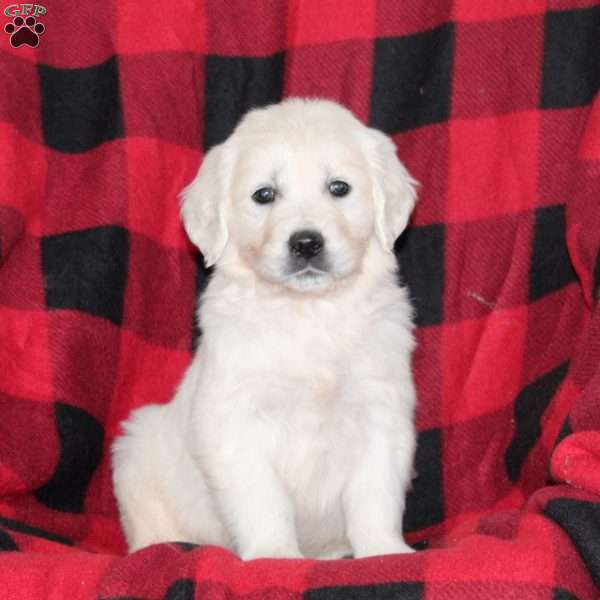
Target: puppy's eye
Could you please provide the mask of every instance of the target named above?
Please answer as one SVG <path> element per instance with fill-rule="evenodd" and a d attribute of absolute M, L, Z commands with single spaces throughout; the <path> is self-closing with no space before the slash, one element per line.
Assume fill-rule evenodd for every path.
<path fill-rule="evenodd" d="M 276 192 L 274 188 L 266 186 L 258 189 L 252 195 L 252 199 L 256 202 L 260 204 L 265 204 L 273 202 L 275 198 Z"/>
<path fill-rule="evenodd" d="M 340 180 L 334 180 L 329 183 L 328 188 L 330 194 L 336 197 L 342 197 L 347 195 L 350 191 L 350 185 L 344 181 Z"/>

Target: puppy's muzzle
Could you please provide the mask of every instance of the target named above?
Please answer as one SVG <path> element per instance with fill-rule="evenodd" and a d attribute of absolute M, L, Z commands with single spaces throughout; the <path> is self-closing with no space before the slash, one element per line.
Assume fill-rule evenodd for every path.
<path fill-rule="evenodd" d="M 303 259 L 307 262 L 319 255 L 323 250 L 325 241 L 323 237 L 318 231 L 305 230 L 294 233 L 290 236 L 288 244 L 291 255 L 297 259 Z"/>

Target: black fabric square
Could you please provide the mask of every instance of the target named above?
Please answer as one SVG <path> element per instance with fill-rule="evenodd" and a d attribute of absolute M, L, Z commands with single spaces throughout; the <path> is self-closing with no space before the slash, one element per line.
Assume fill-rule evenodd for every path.
<path fill-rule="evenodd" d="M 417 475 L 407 496 L 407 502 L 403 525 L 403 531 L 415 531 L 444 521 L 444 504 L 442 458 L 442 431 L 436 428 L 419 432 L 414 466 Z"/>
<path fill-rule="evenodd" d="M 536 209 L 530 274 L 529 279 L 529 300 L 533 301 L 559 289 L 576 280 L 577 278 L 570 259 L 566 243 L 565 210 L 564 204 Z"/>
<path fill-rule="evenodd" d="M 552 591 L 552 600 L 579 600 L 576 596 L 572 594 L 563 588 L 555 587 Z"/>
<path fill-rule="evenodd" d="M 62 403 L 55 403 L 56 427 L 60 444 L 59 460 L 51 479 L 41 487 L 34 491 L 36 498 L 45 505 L 52 509 L 64 512 L 79 513 L 83 512 L 86 493 L 90 481 L 102 458 L 104 435 L 103 427 L 92 415 L 80 408 Z"/>
<path fill-rule="evenodd" d="M 4 531 L 0 530 L 0 552 L 5 551 L 18 551 L 19 547 L 10 535 Z"/>
<path fill-rule="evenodd" d="M 396 583 L 366 585 L 349 585 L 319 588 L 307 591 L 302 595 L 305 600 L 407 600 L 422 600 L 424 597 L 424 584 L 420 582 L 398 582 Z"/>
<path fill-rule="evenodd" d="M 125 284 L 126 280 L 129 248 L 128 232 L 123 228 L 115 226 L 106 226 L 45 237 L 41 240 L 43 276 L 44 274 L 46 304 L 49 309 L 75 309 L 105 318 L 116 324 L 122 323 Z"/>
<path fill-rule="evenodd" d="M 400 283 L 408 285 L 411 300 L 416 311 L 416 325 L 421 326 L 440 324 L 443 318 L 443 305 L 445 250 L 445 227 L 441 224 L 434 224 L 425 226 L 408 228 L 396 242 L 394 249 L 399 265 L 400 271 L 399 275 Z"/>
<path fill-rule="evenodd" d="M 198 348 L 202 334 L 202 330 L 198 321 L 197 314 L 200 309 L 200 305 L 202 300 L 202 296 L 207 287 L 214 272 L 214 266 L 206 267 L 203 255 L 199 252 L 196 256 L 196 308 L 193 315 L 192 332 L 192 353 Z"/>
<path fill-rule="evenodd" d="M 114 57 L 101 64 L 79 69 L 63 69 L 41 64 L 39 68 L 42 100 L 42 124 L 45 143 L 56 150 L 73 153 L 89 150 L 107 141 L 122 137 L 124 133 L 117 61 Z"/>
<path fill-rule="evenodd" d="M 516 482 L 527 457 L 537 442 L 542 432 L 542 417 L 550 402 L 567 374 L 569 363 L 565 362 L 540 378 L 526 386 L 518 395 L 515 401 L 514 411 L 515 425 L 515 432 L 505 454 L 505 462 L 508 476 L 511 481 Z"/>
<path fill-rule="evenodd" d="M 177 547 L 183 552 L 186 553 L 191 552 L 201 547 L 201 545 L 199 544 L 188 542 L 176 542 Z"/>
<path fill-rule="evenodd" d="M 71 546 L 75 543 L 70 539 L 60 535 L 42 530 L 36 527 L 33 527 L 25 523 L 4 517 L 0 517 L 0 526 L 13 531 L 27 535 L 37 537 L 61 544 Z"/>
<path fill-rule="evenodd" d="M 268 57 L 240 57 L 206 56 L 206 76 L 204 126 L 204 147 L 206 151 L 214 145 L 223 142 L 232 132 L 242 115 L 250 109 L 281 101 L 283 89 L 284 53 L 279 53 Z"/>
<path fill-rule="evenodd" d="M 194 600 L 195 596 L 195 582 L 190 579 L 179 579 L 170 585 L 165 594 L 164 600 Z"/>
<path fill-rule="evenodd" d="M 370 124 L 390 134 L 446 120 L 450 113 L 451 83 L 454 49 L 454 33 L 453 24 L 447 23 L 435 29 L 407 36 L 376 39 L 371 104 Z"/>
<path fill-rule="evenodd" d="M 545 35 L 541 106 L 545 108 L 562 108 L 578 106 L 591 102 L 600 86 L 600 46 L 598 42 L 600 29 L 600 6 L 586 9 L 546 13 L 545 22 Z"/>
<path fill-rule="evenodd" d="M 573 430 L 568 416 L 563 423 L 562 427 L 558 434 L 554 444 L 554 447 L 558 446 L 564 439 L 573 433 Z"/>
<path fill-rule="evenodd" d="M 600 587 L 600 503 L 595 503 L 571 499 L 556 499 L 548 502 L 544 510 L 544 514 L 560 526 L 570 537 L 587 567 L 590 574 L 596 585 Z"/>

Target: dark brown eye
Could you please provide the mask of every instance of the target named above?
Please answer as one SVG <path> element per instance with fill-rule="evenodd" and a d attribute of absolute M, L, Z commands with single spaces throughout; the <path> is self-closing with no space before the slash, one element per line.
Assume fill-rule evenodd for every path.
<path fill-rule="evenodd" d="M 349 184 L 341 180 L 334 180 L 329 183 L 328 188 L 330 194 L 336 197 L 341 197 L 345 196 L 349 193 L 351 188 Z"/>
<path fill-rule="evenodd" d="M 252 195 L 252 199 L 256 202 L 260 204 L 267 204 L 273 202 L 275 198 L 276 193 L 274 188 L 270 187 L 262 187 L 255 191 Z"/>

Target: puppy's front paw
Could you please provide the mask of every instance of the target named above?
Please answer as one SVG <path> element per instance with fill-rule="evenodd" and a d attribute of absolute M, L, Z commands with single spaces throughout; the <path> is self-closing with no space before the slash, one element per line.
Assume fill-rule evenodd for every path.
<path fill-rule="evenodd" d="M 355 552 L 355 558 L 395 554 L 407 554 L 416 552 L 401 539 L 395 538 L 384 540 L 375 540 L 361 548 L 357 549 Z"/>

